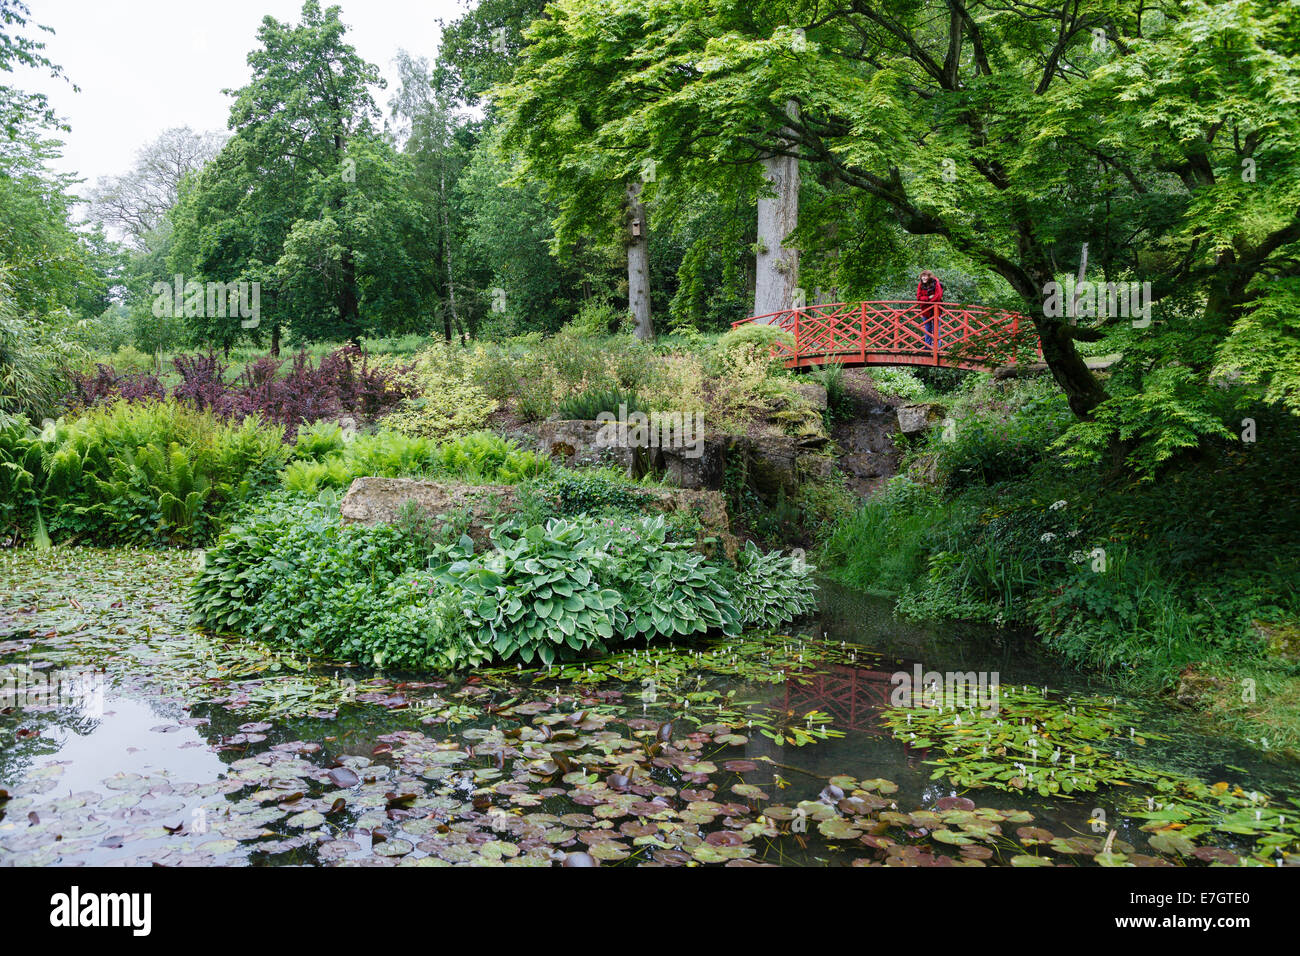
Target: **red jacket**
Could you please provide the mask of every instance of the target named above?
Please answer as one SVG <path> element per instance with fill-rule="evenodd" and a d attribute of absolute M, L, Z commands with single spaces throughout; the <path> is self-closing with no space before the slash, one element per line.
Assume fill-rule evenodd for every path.
<path fill-rule="evenodd" d="M 927 293 L 924 288 L 922 283 L 918 282 L 917 293 L 916 297 L 918 301 L 923 303 L 943 301 L 943 291 L 942 286 L 936 276 L 933 290 Z"/>

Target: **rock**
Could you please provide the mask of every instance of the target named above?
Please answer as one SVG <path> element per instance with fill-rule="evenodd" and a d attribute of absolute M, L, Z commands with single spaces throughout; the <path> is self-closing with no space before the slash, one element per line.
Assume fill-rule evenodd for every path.
<path fill-rule="evenodd" d="M 924 454 L 918 456 L 912 461 L 907 470 L 909 476 L 920 483 L 937 487 L 940 483 L 938 471 L 938 457 L 933 454 Z"/>
<path fill-rule="evenodd" d="M 737 442 L 737 452 L 746 456 L 746 470 L 751 483 L 761 495 L 771 500 L 781 488 L 790 493 L 796 488 L 798 481 L 797 463 L 800 456 L 800 450 L 796 439 L 787 435 L 745 437 Z"/>
<path fill-rule="evenodd" d="M 897 414 L 899 429 L 905 435 L 923 432 L 944 418 L 944 410 L 942 406 L 932 403 L 901 404 L 897 409 Z"/>
<path fill-rule="evenodd" d="M 1252 623 L 1265 644 L 1266 652 L 1271 656 L 1290 661 L 1300 660 L 1300 628 L 1268 623 L 1257 620 Z"/>
<path fill-rule="evenodd" d="M 467 511 L 471 517 L 468 535 L 479 545 L 489 541 L 488 533 L 495 524 L 498 515 L 516 510 L 518 495 L 516 487 L 503 485 L 469 485 L 452 482 L 433 482 L 401 478 L 359 477 L 353 481 L 341 503 L 342 522 L 368 524 L 394 523 L 404 509 L 413 503 L 421 514 L 440 517 L 464 515 Z"/>
<path fill-rule="evenodd" d="M 1179 703 L 1189 707 L 1198 707 L 1206 696 L 1214 691 L 1223 687 L 1223 682 L 1215 678 L 1197 672 L 1189 665 L 1179 676 L 1179 680 L 1175 693 L 1175 697 Z"/>
<path fill-rule="evenodd" d="M 404 509 L 413 504 L 421 514 L 443 518 L 444 525 L 455 519 L 469 518 L 468 535 L 480 547 L 490 541 L 489 533 L 502 516 L 518 510 L 519 498 L 517 487 L 502 485 L 469 485 L 453 482 L 436 482 L 405 478 L 360 477 L 353 481 L 340 506 L 343 523 L 379 524 L 395 522 Z M 739 542 L 730 532 L 728 515 L 724 498 L 718 491 L 694 489 L 645 488 L 634 492 L 643 499 L 646 513 L 691 513 L 697 516 L 706 536 L 714 538 L 729 558 L 735 557 Z M 710 551 L 711 547 L 702 540 L 698 544 L 702 551 Z"/>
<path fill-rule="evenodd" d="M 630 477 L 638 479 L 647 474 L 664 475 L 669 483 L 685 489 L 716 489 L 722 486 L 729 438 L 718 435 L 694 435 L 689 431 L 675 430 L 668 433 L 669 443 L 661 446 L 657 444 L 666 436 L 661 431 L 643 447 L 626 447 L 608 443 L 609 434 L 600 435 L 605 423 L 577 420 L 543 421 L 538 428 L 538 452 L 569 467 L 611 466 L 623 469 Z"/>
<path fill-rule="evenodd" d="M 827 480 L 836 472 L 837 462 L 833 457 L 823 454 L 808 454 L 800 458 L 798 462 L 798 468 L 801 475 L 817 480 Z"/>
<path fill-rule="evenodd" d="M 793 389 L 809 404 L 819 411 L 825 411 L 828 407 L 828 397 L 826 387 L 814 382 L 799 382 L 792 385 Z"/>
<path fill-rule="evenodd" d="M 724 496 L 719 491 L 699 489 L 646 488 L 639 491 L 645 498 L 650 511 L 666 513 L 692 513 L 697 516 L 707 535 L 715 537 L 728 558 L 734 558 L 739 548 L 739 541 L 730 533 L 729 519 Z M 711 550 L 701 542 L 700 550 Z"/>
<path fill-rule="evenodd" d="M 718 436 L 706 436 L 695 446 L 679 448 L 638 449 L 638 461 L 646 467 L 641 473 L 652 472 L 663 473 L 669 483 L 683 489 L 718 489 L 722 487 L 729 442 L 726 438 Z M 636 472 L 639 468 L 634 465 L 634 477 L 641 477 Z"/>
<path fill-rule="evenodd" d="M 631 471 L 633 460 L 632 449 L 604 444 L 597 440 L 604 423 L 581 420 L 542 421 L 538 427 L 538 441 L 540 453 L 570 467 L 589 466 L 616 466 Z"/>

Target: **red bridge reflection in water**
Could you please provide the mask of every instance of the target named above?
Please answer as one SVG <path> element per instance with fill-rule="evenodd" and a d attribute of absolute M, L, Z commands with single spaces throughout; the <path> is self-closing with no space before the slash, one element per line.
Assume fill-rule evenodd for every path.
<path fill-rule="evenodd" d="M 889 707 L 893 689 L 892 672 L 882 672 L 841 664 L 823 665 L 815 670 L 791 672 L 785 683 L 784 711 L 802 715 L 815 710 L 828 714 L 832 718 L 831 726 L 839 730 L 851 730 L 884 737 L 890 732 L 877 721 L 878 712 Z"/>

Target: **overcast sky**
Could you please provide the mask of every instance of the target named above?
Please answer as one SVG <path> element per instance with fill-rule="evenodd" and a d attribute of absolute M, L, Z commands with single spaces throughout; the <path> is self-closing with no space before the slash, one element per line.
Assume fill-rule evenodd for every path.
<path fill-rule="evenodd" d="M 167 128 L 187 125 L 197 130 L 226 128 L 231 99 L 220 91 L 241 86 L 250 78 L 245 56 L 255 45 L 256 30 L 265 14 L 297 23 L 302 0 L 27 0 L 32 14 L 26 34 L 45 38 L 47 54 L 81 90 L 75 93 L 69 83 L 28 71 L 16 71 L 10 82 L 22 89 L 46 92 L 57 112 L 72 125 L 57 169 L 86 178 L 78 193 L 102 176 L 124 173 L 132 165 L 136 151 Z M 385 115 L 395 76 L 392 61 L 400 49 L 433 60 L 439 39 L 438 19 L 453 20 L 474 3 L 461 0 L 325 0 L 321 6 L 340 5 L 350 41 L 364 59 L 379 66 L 390 86 L 375 96 Z M 35 34 L 31 21 L 54 28 L 55 35 Z"/>

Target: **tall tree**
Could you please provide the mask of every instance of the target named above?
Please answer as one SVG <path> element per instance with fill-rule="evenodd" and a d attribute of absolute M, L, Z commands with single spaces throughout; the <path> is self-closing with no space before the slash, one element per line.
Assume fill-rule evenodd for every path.
<path fill-rule="evenodd" d="M 629 311 L 632 318 L 636 337 L 644 341 L 653 340 L 654 332 L 651 308 L 650 277 L 650 258 L 646 210 L 641 198 L 644 184 L 637 180 L 629 180 L 626 185 L 627 206 L 626 210 L 627 224 L 626 250 Z"/>
<path fill-rule="evenodd" d="M 799 156 L 788 139 L 782 139 L 784 149 L 761 159 L 765 188 L 757 199 L 757 241 L 755 275 L 754 315 L 761 316 L 788 309 L 795 305 L 795 291 L 798 286 L 799 251 L 787 243 L 798 227 L 800 184 Z M 786 108 L 792 118 L 797 118 L 797 104 L 790 102 Z M 787 128 L 782 132 L 788 135 L 791 131 Z"/>
<path fill-rule="evenodd" d="M 253 78 L 234 94 L 230 123 L 234 134 L 219 156 L 201 172 L 177 208 L 174 262 L 205 280 L 261 282 L 263 323 L 270 326 L 273 352 L 278 348 L 280 328 L 287 325 L 298 340 L 357 337 L 366 332 L 387 332 L 418 319 L 430 296 L 432 276 L 429 222 L 415 198 L 412 165 L 385 141 L 376 126 L 379 113 L 369 90 L 385 86 L 376 67 L 362 60 L 347 41 L 338 6 L 322 10 L 317 0 L 306 0 L 298 25 L 265 18 L 257 34 L 259 46 L 248 55 Z M 228 345 L 242 333 L 238 323 L 207 316 L 195 330 L 206 340 Z"/>
<path fill-rule="evenodd" d="M 434 81 L 439 93 L 453 103 L 463 106 L 481 106 L 486 93 L 493 87 L 510 80 L 524 45 L 523 30 L 543 15 L 548 0 L 479 0 L 467 13 L 453 21 L 440 23 L 442 31 Z"/>
<path fill-rule="evenodd" d="M 62 68 L 51 61 L 45 53 L 46 42 L 24 34 L 32 28 L 39 33 L 54 33 L 48 26 L 30 23 L 30 8 L 20 0 L 0 0 L 0 72 L 11 72 L 17 66 L 41 70 L 56 78 L 64 75 Z M 38 129 L 68 129 L 58 118 L 45 94 L 24 91 L 7 84 L 0 84 L 0 126 L 9 142 L 16 141 Z"/>
<path fill-rule="evenodd" d="M 324 179 L 348 180 L 347 149 L 352 136 L 369 134 L 378 114 L 369 88 L 385 86 L 377 67 L 362 60 L 344 39 L 345 29 L 337 5 L 322 10 L 318 0 L 305 0 L 299 25 L 290 25 L 266 16 L 257 35 L 262 48 L 253 50 L 247 58 L 253 74 L 249 84 L 234 93 L 230 127 L 253 148 L 248 155 L 260 165 L 263 178 L 276 180 L 266 188 L 283 197 L 290 188 L 304 192 Z M 360 304 L 355 251 L 345 244 L 337 246 L 337 269 L 334 284 L 337 331 L 351 339 L 361 331 Z M 332 212 L 341 210 L 342 196 L 331 196 Z"/>
<path fill-rule="evenodd" d="M 227 137 L 224 133 L 215 131 L 197 133 L 187 126 L 166 130 L 153 141 L 138 151 L 133 168 L 126 174 L 101 178 L 89 194 L 88 217 L 124 234 L 132 245 L 139 249 L 147 248 L 147 237 L 166 224 L 167 215 L 178 201 L 182 184 L 188 176 L 198 171 L 219 153 Z"/>
<path fill-rule="evenodd" d="M 104 308 L 108 275 L 116 270 L 115 258 L 105 244 L 102 233 L 83 230 L 74 223 L 74 177 L 51 172 L 51 163 L 59 157 L 61 144 L 47 135 L 52 130 L 65 130 L 44 94 L 26 92 L 8 84 L 0 84 L 0 279 L 5 284 L 6 309 L 21 319 L 42 321 L 61 311 L 84 315 Z M 55 77 L 63 76 L 63 70 L 45 55 L 45 42 L 25 34 L 29 31 L 52 33 L 48 27 L 31 24 L 29 7 L 18 0 L 0 0 L 0 72 L 11 72 L 17 67 L 34 68 Z"/>
<path fill-rule="evenodd" d="M 391 114 L 398 123 L 397 135 L 403 150 L 413 161 L 421 199 L 433 224 L 440 268 L 438 272 L 438 311 L 442 314 L 444 338 L 451 342 L 456 330 L 465 331 L 457 300 L 461 249 L 464 231 L 459 222 L 453 224 L 452 207 L 455 188 L 469 158 L 470 146 L 477 137 L 472 123 L 454 112 L 445 93 L 435 88 L 432 71 L 426 59 L 412 57 L 403 50 L 396 60 L 401 85 L 390 101 Z"/>

